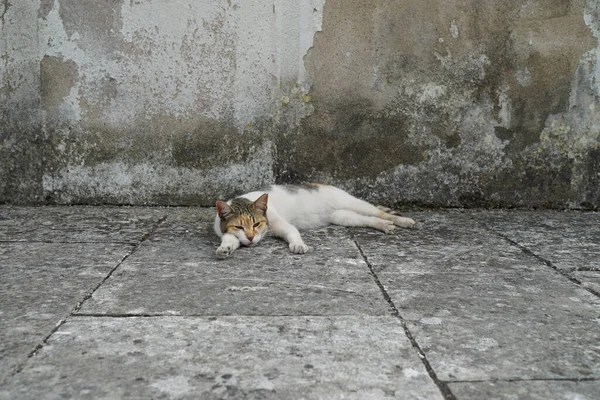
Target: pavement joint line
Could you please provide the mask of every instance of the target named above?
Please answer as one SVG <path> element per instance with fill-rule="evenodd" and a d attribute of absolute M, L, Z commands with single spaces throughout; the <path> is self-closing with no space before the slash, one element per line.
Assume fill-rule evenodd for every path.
<path fill-rule="evenodd" d="M 36 355 L 47 343 L 50 337 L 63 325 L 64 325 L 69 318 L 80 309 L 84 302 L 91 298 L 98 288 L 104 284 L 122 264 L 129 257 L 143 244 L 168 217 L 168 215 L 164 215 L 153 225 L 149 232 L 143 235 L 141 239 L 134 248 L 129 251 L 111 270 L 102 280 L 99 284 L 94 287 L 91 292 L 86 295 L 74 308 L 66 317 L 59 321 L 47 336 L 39 343 L 36 346 L 28 355 L 26 360 L 18 364 L 7 377 L 8 380 L 22 371 L 27 361 L 28 360 Z"/>
<path fill-rule="evenodd" d="M 600 269 L 599 269 L 595 267 L 577 267 L 573 269 L 568 272 L 600 272 Z"/>
<path fill-rule="evenodd" d="M 19 244 L 29 244 L 33 243 L 37 244 L 41 243 L 50 244 L 116 244 L 123 245 L 136 246 L 138 242 L 129 241 L 131 242 L 119 241 L 65 241 L 43 240 L 0 240 L 0 244 L 8 243 Z"/>
<path fill-rule="evenodd" d="M 136 252 L 143 243 L 149 239 L 156 230 L 168 217 L 168 215 L 164 215 L 153 225 L 149 232 L 143 235 L 141 239 L 133 249 L 125 255 L 122 259 L 104 278 L 91 292 L 82 299 L 73 310 L 70 315 L 72 315 L 81 309 L 83 303 L 93 296 L 93 295 L 114 273 L 132 254 Z"/>
<path fill-rule="evenodd" d="M 113 318 L 117 319 L 138 318 L 201 318 L 213 320 L 221 318 L 277 318 L 286 317 L 309 318 L 326 318 L 349 317 L 356 317 L 357 313 L 339 314 L 272 314 L 268 315 L 260 314 L 165 314 L 159 313 L 155 314 L 149 313 L 130 313 L 132 314 L 122 313 L 107 314 L 97 313 L 78 313 L 70 316 L 71 319 L 82 318 Z M 396 318 L 392 315 L 368 315 L 368 317 L 379 318 Z"/>
<path fill-rule="evenodd" d="M 370 273 L 373 277 L 383 296 L 392 310 L 392 315 L 399 320 L 403 329 L 413 348 L 417 350 L 418 357 L 421 361 L 430 377 L 434 382 L 440 391 L 443 397 L 448 400 L 456 400 L 456 398 L 450 389 L 447 383 L 439 379 L 436 373 L 427 359 L 425 354 L 410 331 L 406 322 L 396 307 L 384 286 L 375 272 L 375 270 L 360 246 L 357 240 L 353 240 L 356 247 L 366 263 L 369 269 Z"/>
<path fill-rule="evenodd" d="M 552 381 L 561 382 L 590 382 L 600 381 L 600 377 L 575 377 L 571 378 L 502 378 L 480 379 L 451 380 L 445 380 L 446 383 L 485 383 L 492 382 L 490 383 L 503 382 L 554 382 Z"/>
<path fill-rule="evenodd" d="M 524 253 L 533 257 L 556 272 L 579 286 L 583 289 L 596 296 L 596 297 L 600 297 L 600 293 L 592 288 L 584 286 L 581 281 L 570 275 L 571 273 L 579 270 L 568 271 L 564 271 L 558 268 L 549 260 L 537 254 L 525 246 L 513 240 L 504 234 L 494 229 L 489 226 L 484 222 L 478 221 L 476 222 L 482 223 L 485 227 L 487 229 L 496 235 L 502 238 L 512 245 L 520 249 Z"/>

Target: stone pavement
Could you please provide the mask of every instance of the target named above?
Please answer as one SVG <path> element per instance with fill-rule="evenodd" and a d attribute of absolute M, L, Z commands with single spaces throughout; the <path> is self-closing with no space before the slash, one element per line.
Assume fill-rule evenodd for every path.
<path fill-rule="evenodd" d="M 407 213 L 418 221 L 418 228 L 385 235 L 368 229 L 331 227 L 303 234 L 312 251 L 305 255 L 289 254 L 286 244 L 269 237 L 256 247 L 240 249 L 228 260 L 216 261 L 214 251 L 219 242 L 211 230 L 214 210 L 199 208 L 66 207 L 1 207 L 0 215 L 0 399 L 343 399 L 600 399 L 600 213 L 512 211 L 444 211 Z"/>

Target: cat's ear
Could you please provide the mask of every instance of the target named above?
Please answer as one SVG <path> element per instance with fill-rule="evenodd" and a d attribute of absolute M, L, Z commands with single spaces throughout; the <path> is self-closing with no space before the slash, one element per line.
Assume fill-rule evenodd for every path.
<path fill-rule="evenodd" d="M 268 195 L 269 194 L 265 193 L 259 197 L 253 204 L 254 209 L 259 212 L 263 214 L 265 214 L 267 210 Z"/>
<path fill-rule="evenodd" d="M 226 203 L 222 201 L 217 201 L 216 205 L 217 209 L 217 212 L 221 220 L 225 221 L 226 220 L 232 215 L 233 211 L 231 207 Z"/>

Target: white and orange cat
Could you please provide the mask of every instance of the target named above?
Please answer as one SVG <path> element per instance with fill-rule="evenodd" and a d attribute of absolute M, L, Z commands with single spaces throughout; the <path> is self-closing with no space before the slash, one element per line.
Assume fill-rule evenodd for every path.
<path fill-rule="evenodd" d="M 414 220 L 392 214 L 390 209 L 376 206 L 354 197 L 341 189 L 328 185 L 308 184 L 306 185 L 273 185 L 266 191 L 251 192 L 226 202 L 217 201 L 217 214 L 214 225 L 215 232 L 221 239 L 221 244 L 216 250 L 217 258 L 225 258 L 231 255 L 240 245 L 253 246 L 261 240 L 268 230 L 287 241 L 291 252 L 301 254 L 306 253 L 309 249 L 302 239 L 298 229 L 314 229 L 332 224 L 344 226 L 354 226 L 375 228 L 389 234 L 398 226 L 411 229 L 415 224 Z"/>

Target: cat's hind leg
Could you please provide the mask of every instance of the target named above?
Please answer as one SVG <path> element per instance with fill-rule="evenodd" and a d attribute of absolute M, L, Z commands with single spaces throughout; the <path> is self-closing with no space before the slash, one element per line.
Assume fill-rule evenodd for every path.
<path fill-rule="evenodd" d="M 395 225 L 400 227 L 407 228 L 413 228 L 416 224 L 416 223 L 413 219 L 405 217 L 390 214 L 386 213 L 382 213 L 378 216 L 381 218 L 392 221 Z"/>
<path fill-rule="evenodd" d="M 226 233 L 222 236 L 221 244 L 216 250 L 216 254 L 217 258 L 222 259 L 229 257 L 240 245 L 240 241 L 233 235 Z"/>
<path fill-rule="evenodd" d="M 347 196 L 343 196 L 340 203 L 340 208 L 354 212 L 365 216 L 374 217 L 390 221 L 397 226 L 405 228 L 411 228 L 415 226 L 415 221 L 410 218 L 402 217 L 398 215 L 393 215 L 394 212 L 391 209 L 383 207 L 379 208 L 367 202 L 354 197 L 351 195 L 346 193 Z"/>
<path fill-rule="evenodd" d="M 348 210 L 338 210 L 333 212 L 330 218 L 330 222 L 333 224 L 343 226 L 351 226 L 368 227 L 380 230 L 390 235 L 396 228 L 393 221 L 372 216 L 362 215 L 356 212 Z"/>

